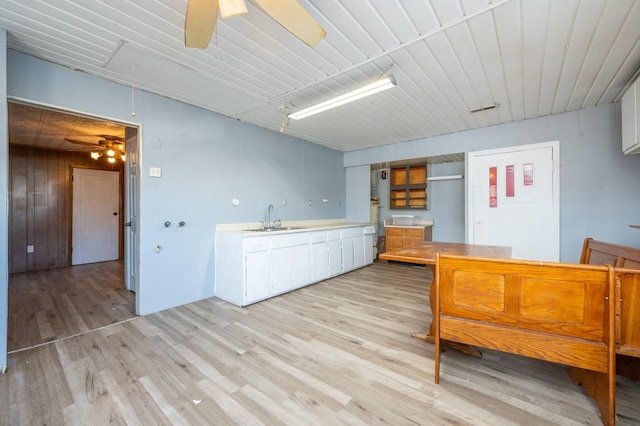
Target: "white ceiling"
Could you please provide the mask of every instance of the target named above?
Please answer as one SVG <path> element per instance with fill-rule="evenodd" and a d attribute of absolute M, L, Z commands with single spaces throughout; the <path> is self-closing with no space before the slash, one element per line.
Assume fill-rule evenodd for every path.
<path fill-rule="evenodd" d="M 134 86 L 277 131 L 282 127 L 285 116 L 283 109 L 294 111 L 353 89 L 387 74 L 394 74 L 398 87 L 312 117 L 290 123 L 284 132 L 343 152 L 521 120 L 619 101 L 622 92 L 640 67 L 640 0 L 300 0 L 327 32 L 325 40 L 310 48 L 283 29 L 251 1 L 247 0 L 248 14 L 218 22 L 217 34 L 206 50 L 184 48 L 183 35 L 186 0 L 91 0 L 41 1 L 3 0 L 0 4 L 0 26 L 8 30 L 8 48 L 128 85 L 135 81 Z M 472 114 L 468 110 L 496 103 L 499 108 Z"/>

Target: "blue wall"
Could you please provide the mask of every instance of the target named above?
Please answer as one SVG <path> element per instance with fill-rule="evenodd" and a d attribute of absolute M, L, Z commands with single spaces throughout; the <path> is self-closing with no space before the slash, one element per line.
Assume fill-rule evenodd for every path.
<path fill-rule="evenodd" d="M 144 314 L 214 296 L 214 238 L 216 223 L 256 222 L 263 219 L 267 206 L 272 203 L 276 209 L 271 217 L 286 220 L 335 219 L 345 218 L 345 176 L 342 153 L 283 134 L 264 129 L 166 98 L 141 91 L 136 92 L 135 118 L 131 116 L 131 88 L 14 52 L 8 51 L 8 96 L 32 102 L 85 113 L 141 126 L 140 229 L 139 313 Z M 149 177 L 149 167 L 161 167 L 162 178 Z M 164 221 L 187 223 L 185 227 L 164 227 Z M 240 199 L 240 206 L 232 206 L 232 198 Z M 163 246 L 159 253 L 154 249 L 157 245 Z M 322 203 L 323 198 L 331 199 L 331 203 Z"/>
<path fill-rule="evenodd" d="M 640 155 L 623 155 L 621 145 L 620 103 L 616 103 L 560 114 L 452 134 L 345 153 L 345 167 L 465 152 L 560 140 L 560 255 L 563 262 L 578 262 L 584 237 L 589 237 L 640 248 L 640 230 L 629 228 L 629 224 L 640 224 Z M 431 210 L 417 216 L 434 219 L 434 240 L 464 242 L 464 187 L 462 181 L 433 182 Z M 431 172 L 433 176 L 463 173 L 452 170 L 439 170 L 435 168 Z M 390 213 L 381 211 L 381 220 L 390 217 Z M 388 202 L 381 196 L 382 205 Z"/>

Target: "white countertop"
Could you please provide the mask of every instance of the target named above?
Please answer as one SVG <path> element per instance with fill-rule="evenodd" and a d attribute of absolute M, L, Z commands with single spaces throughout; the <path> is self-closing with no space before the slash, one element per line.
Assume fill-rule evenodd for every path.
<path fill-rule="evenodd" d="M 422 228 L 435 225 L 432 219 L 415 219 L 412 225 L 394 225 L 392 219 L 384 220 L 384 228 L 394 228 L 392 227 L 400 228 Z"/>
<path fill-rule="evenodd" d="M 349 222 L 345 219 L 326 219 L 322 220 L 292 221 L 281 221 L 281 228 L 293 227 L 297 229 L 284 229 L 276 231 L 252 231 L 263 227 L 261 222 L 221 224 L 216 224 L 216 232 L 228 232 L 241 233 L 247 236 L 261 236 L 288 233 L 317 231 L 372 225 L 371 223 L 353 222 Z"/>

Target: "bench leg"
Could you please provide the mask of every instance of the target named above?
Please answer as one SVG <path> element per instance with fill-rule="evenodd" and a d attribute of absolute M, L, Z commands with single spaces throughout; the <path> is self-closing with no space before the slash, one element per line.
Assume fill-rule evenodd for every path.
<path fill-rule="evenodd" d="M 586 391 L 595 401 L 599 409 L 604 426 L 615 426 L 615 372 L 612 379 L 610 374 L 591 371 L 575 367 L 570 367 L 570 376 L 573 382 L 577 385 L 582 385 Z"/>

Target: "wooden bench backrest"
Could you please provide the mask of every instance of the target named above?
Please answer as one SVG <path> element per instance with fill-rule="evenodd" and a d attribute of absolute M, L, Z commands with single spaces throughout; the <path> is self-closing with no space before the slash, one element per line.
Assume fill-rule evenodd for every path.
<path fill-rule="evenodd" d="M 596 398 L 605 424 L 615 423 L 615 373 L 614 312 L 612 304 L 614 293 L 614 268 L 609 266 L 551 263 L 445 255 L 437 255 L 435 286 L 436 306 L 434 314 L 436 325 L 436 383 L 439 383 L 440 340 L 447 340 L 564 364 L 588 372 L 588 380 L 595 380 L 603 396 Z"/>
<path fill-rule="evenodd" d="M 610 282 L 613 272 L 609 267 L 480 258 L 440 255 L 437 262 L 436 279 L 440 326 L 440 338 L 489 348 L 603 372 L 608 369 L 605 344 L 609 340 L 612 328 L 608 327 Z M 551 341 L 557 346 L 551 347 Z"/>
<path fill-rule="evenodd" d="M 640 249 L 624 246 L 596 240 L 587 237 L 584 241 L 580 262 L 582 264 L 605 265 L 611 265 L 615 267 L 629 269 L 640 269 Z"/>
<path fill-rule="evenodd" d="M 618 314 L 616 318 L 616 335 L 617 353 L 625 355 L 640 357 L 640 249 L 610 243 L 587 238 L 584 241 L 580 262 L 585 264 L 612 265 L 616 267 L 616 275 L 617 283 L 615 299 L 616 303 L 615 309 Z M 633 376 L 637 381 L 640 377 L 640 373 L 634 371 Z"/>

